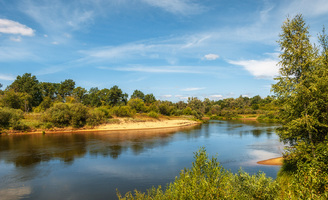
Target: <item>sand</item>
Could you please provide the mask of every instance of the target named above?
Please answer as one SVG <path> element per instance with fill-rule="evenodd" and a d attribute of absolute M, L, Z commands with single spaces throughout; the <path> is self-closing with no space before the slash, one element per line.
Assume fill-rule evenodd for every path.
<path fill-rule="evenodd" d="M 34 134 L 47 133 L 45 134 L 54 133 L 76 133 L 85 132 L 118 131 L 123 132 L 121 131 L 144 130 L 152 130 L 157 129 L 163 131 L 163 132 L 168 131 L 172 131 L 173 129 L 177 129 L 195 126 L 201 123 L 196 121 L 191 120 L 178 118 L 179 119 L 154 119 L 150 120 L 148 119 L 144 120 L 121 118 L 116 119 L 116 123 L 111 123 L 103 124 L 99 126 L 95 127 L 85 127 L 76 129 L 72 128 L 55 128 L 48 130 L 33 130 L 29 132 L 20 132 L 22 131 L 14 132 L 9 132 L 6 134 Z"/>
<path fill-rule="evenodd" d="M 282 165 L 283 163 L 283 157 L 277 157 L 279 158 L 274 158 L 270 159 L 257 162 L 257 164 L 266 165 Z"/>

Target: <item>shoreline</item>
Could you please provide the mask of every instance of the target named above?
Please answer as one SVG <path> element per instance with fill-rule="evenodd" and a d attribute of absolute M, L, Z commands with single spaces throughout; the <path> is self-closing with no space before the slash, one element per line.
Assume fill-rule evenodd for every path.
<path fill-rule="evenodd" d="M 281 166 L 283 163 L 283 157 L 279 157 L 275 158 L 265 160 L 259 161 L 258 160 L 257 164 L 264 165 L 274 165 Z"/>
<path fill-rule="evenodd" d="M 166 130 L 170 131 L 174 129 L 178 129 L 183 128 L 196 126 L 202 124 L 196 121 L 185 119 L 162 119 L 147 121 L 128 121 L 124 118 L 120 118 L 118 123 L 108 123 L 102 124 L 98 126 L 92 127 L 84 127 L 75 129 L 70 127 L 64 128 L 57 128 L 46 130 L 34 130 L 26 132 L 8 132 L 3 135 L 13 135 L 36 134 L 45 134 L 66 133 L 73 133 L 96 132 L 112 132 L 117 131 L 121 132 L 151 130 Z"/>

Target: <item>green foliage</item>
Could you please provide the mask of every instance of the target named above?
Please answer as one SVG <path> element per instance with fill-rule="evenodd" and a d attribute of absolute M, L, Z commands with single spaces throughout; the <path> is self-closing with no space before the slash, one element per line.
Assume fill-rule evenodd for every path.
<path fill-rule="evenodd" d="M 132 109 L 134 109 L 137 113 L 141 113 L 145 111 L 146 107 L 145 109 L 145 104 L 143 100 L 138 98 L 133 98 L 128 101 L 128 106 Z"/>
<path fill-rule="evenodd" d="M 31 75 L 31 73 L 26 73 L 21 76 L 17 76 L 16 80 L 10 85 L 9 85 L 7 89 L 9 90 L 13 90 L 15 92 L 20 93 L 24 93 L 30 96 L 31 98 L 31 106 L 38 106 L 42 101 L 42 94 L 39 86 L 39 82 L 36 77 Z"/>
<path fill-rule="evenodd" d="M 69 105 L 70 111 L 71 120 L 70 118 L 70 124 L 75 128 L 83 127 L 86 124 L 88 115 L 88 111 L 87 107 L 82 104 L 78 103 L 74 104 Z"/>
<path fill-rule="evenodd" d="M 58 89 L 58 92 L 61 97 L 66 98 L 67 96 L 71 96 L 73 93 L 73 91 L 75 87 L 75 82 L 71 79 L 66 79 L 66 80 L 61 82 Z"/>
<path fill-rule="evenodd" d="M 116 106 L 111 109 L 111 114 L 116 116 L 119 117 L 133 117 L 135 114 L 135 110 L 131 110 L 129 106 Z"/>
<path fill-rule="evenodd" d="M 148 113 L 148 116 L 153 118 L 158 119 L 159 118 L 159 114 L 153 111 L 152 111 Z"/>
<path fill-rule="evenodd" d="M 70 125 L 76 128 L 81 127 L 85 125 L 87 120 L 88 112 L 87 108 L 83 105 L 78 103 L 74 104 L 58 103 L 51 108 L 46 111 L 42 119 L 46 122 L 50 122 L 54 124 L 55 126 L 60 127 L 70 126 Z"/>
<path fill-rule="evenodd" d="M 98 107 L 100 108 L 90 109 L 88 113 L 87 124 L 91 126 L 96 126 L 101 124 L 105 122 L 107 118 L 109 118 L 111 117 L 109 113 L 110 112 L 107 108 L 103 107 Z"/>
<path fill-rule="evenodd" d="M 131 95 L 131 99 L 133 99 L 137 98 L 142 100 L 145 101 L 145 97 L 144 93 L 139 90 L 134 90 L 133 94 Z"/>
<path fill-rule="evenodd" d="M 196 151 L 194 158 L 195 160 L 192 164 L 192 168 L 181 171 L 179 177 L 176 177 L 175 181 L 167 186 L 164 192 L 161 187 L 149 189 L 146 194 L 135 190 L 134 196 L 130 191 L 123 197 L 118 193 L 119 199 L 166 199 L 170 200 L 175 199 L 243 199 L 276 199 L 279 187 L 277 183 L 270 178 L 265 177 L 265 176 L 262 172 L 252 176 L 242 171 L 237 174 L 234 174 L 224 169 L 214 157 L 209 159 L 205 149 L 201 148 L 197 153 Z"/>
<path fill-rule="evenodd" d="M 0 128 L 6 128 L 6 129 L 10 127 L 16 127 L 20 124 L 20 120 L 23 119 L 23 112 L 20 110 L 8 108 L 0 108 Z"/>
<path fill-rule="evenodd" d="M 156 100 L 155 96 L 151 93 L 152 94 L 149 94 L 145 95 L 145 96 L 144 100 L 147 105 L 154 103 Z"/>

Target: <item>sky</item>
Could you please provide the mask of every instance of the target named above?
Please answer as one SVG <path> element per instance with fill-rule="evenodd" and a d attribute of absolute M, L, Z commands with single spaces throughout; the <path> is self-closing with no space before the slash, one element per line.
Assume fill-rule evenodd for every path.
<path fill-rule="evenodd" d="M 130 95 L 137 89 L 147 94 L 153 93 L 157 99 L 173 101 L 185 100 L 189 97 L 208 98 L 212 100 L 243 96 L 251 97 L 258 95 L 265 97 L 273 94 L 270 90 L 276 76 L 279 75 L 279 59 L 280 49 L 277 43 L 283 22 L 288 18 L 301 13 L 309 27 L 312 42 L 317 43 L 317 35 L 328 22 L 328 2 L 324 0 L 68 0 L 0 0 L 0 82 L 4 89 L 14 81 L 19 74 L 30 73 L 36 76 L 39 81 L 58 83 L 67 79 L 73 79 L 77 85 L 88 89 L 92 87 L 109 88 L 116 85 Z"/>

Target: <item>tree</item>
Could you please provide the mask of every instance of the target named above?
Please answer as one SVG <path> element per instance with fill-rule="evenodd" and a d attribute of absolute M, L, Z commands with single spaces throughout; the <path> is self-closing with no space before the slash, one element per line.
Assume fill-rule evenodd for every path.
<path fill-rule="evenodd" d="M 144 93 L 139 90 L 134 90 L 133 94 L 131 95 L 131 99 L 138 98 L 144 101 L 145 101 L 145 97 Z"/>
<path fill-rule="evenodd" d="M 325 53 L 319 54 L 317 49 L 310 43 L 308 28 L 305 24 L 302 15 L 298 15 L 292 19 L 289 19 L 283 24 L 279 42 L 282 52 L 280 56 L 280 76 L 276 78 L 277 82 L 272 89 L 275 93 L 278 99 L 283 103 L 283 107 L 280 113 L 281 117 L 284 121 L 282 127 L 278 129 L 278 133 L 282 141 L 290 144 L 295 147 L 289 152 L 294 156 L 288 156 L 295 162 L 299 161 L 302 162 L 309 159 L 308 154 L 315 158 L 315 149 L 320 143 L 324 142 L 328 132 L 328 94 L 328 85 L 327 81 L 328 75 L 328 70 L 325 63 Z M 324 50 L 327 43 L 322 44 Z"/>
<path fill-rule="evenodd" d="M 73 93 L 73 91 L 75 87 L 75 82 L 71 79 L 66 79 L 66 80 L 60 83 L 58 93 L 59 91 L 59 95 L 63 98 L 68 97 L 66 96 L 71 96 Z"/>
<path fill-rule="evenodd" d="M 32 97 L 31 104 L 32 107 L 38 106 L 42 101 L 42 94 L 40 88 L 39 82 L 36 77 L 31 75 L 31 73 L 26 73 L 21 76 L 17 76 L 16 80 L 10 85 L 7 88 L 7 90 L 13 90 L 14 92 L 25 93 L 26 93 Z"/>
<path fill-rule="evenodd" d="M 152 94 L 146 94 L 144 98 L 145 103 L 148 105 L 149 105 L 155 102 L 156 100 L 155 96 L 151 93 Z"/>
<path fill-rule="evenodd" d="M 82 103 L 87 93 L 87 90 L 85 88 L 79 87 L 77 87 L 73 89 L 73 93 L 72 94 L 77 101 L 81 103 L 81 101 Z"/>
<path fill-rule="evenodd" d="M 120 88 L 116 85 L 114 85 L 111 89 L 110 87 L 109 96 L 108 95 L 110 103 L 113 106 L 119 105 L 121 104 L 126 105 L 128 96 L 125 92 L 124 94 Z"/>

